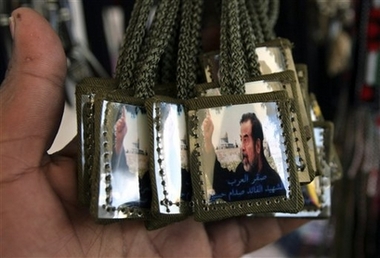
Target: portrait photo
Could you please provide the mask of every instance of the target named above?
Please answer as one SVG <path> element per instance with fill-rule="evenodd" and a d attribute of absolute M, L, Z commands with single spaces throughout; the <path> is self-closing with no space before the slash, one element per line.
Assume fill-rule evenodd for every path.
<path fill-rule="evenodd" d="M 197 115 L 201 121 L 198 129 L 201 145 L 200 151 L 201 163 L 201 170 L 203 174 L 205 199 L 211 203 L 230 202 L 280 196 L 284 197 L 289 194 L 288 169 L 285 141 L 278 112 L 277 102 L 259 102 L 255 103 L 210 108 L 197 110 Z"/>
<path fill-rule="evenodd" d="M 296 112 L 300 108 L 295 108 L 293 115 L 288 117 L 292 122 L 292 126 L 296 129 L 293 133 L 295 137 L 301 139 L 306 138 L 301 141 L 292 141 L 293 149 L 295 155 L 294 159 L 296 163 L 300 182 L 305 183 L 309 183 L 312 179 L 315 172 L 314 169 L 311 158 L 314 154 L 314 146 L 312 143 L 312 139 L 307 140 L 305 134 L 299 133 L 305 128 L 301 128 L 301 116 Z M 283 72 L 269 75 L 264 75 L 245 83 L 245 94 L 256 94 L 273 92 L 286 91 L 291 97 L 295 91 L 294 73 L 290 71 Z M 211 85 L 199 85 L 196 89 L 200 96 L 203 97 L 220 96 L 222 95 L 218 84 Z M 299 107 L 296 103 L 296 107 Z"/>
<path fill-rule="evenodd" d="M 102 120 L 104 125 L 113 124 L 108 132 L 106 138 L 112 145 L 106 145 L 102 151 L 104 153 L 110 153 L 106 157 L 103 162 L 108 163 L 103 167 L 109 167 L 110 172 L 105 169 L 102 171 L 100 179 L 99 205 L 101 206 L 106 199 L 118 211 L 124 208 L 130 207 L 149 208 L 150 204 L 151 193 L 148 169 L 148 147 L 149 145 L 148 138 L 147 115 L 144 107 L 114 102 L 105 101 L 103 105 L 103 115 Z M 124 216 L 120 211 L 114 215 L 121 218 Z"/>
<path fill-rule="evenodd" d="M 162 102 L 156 102 L 153 107 L 153 121 L 155 121 L 153 125 L 154 155 L 154 169 L 158 200 L 160 213 L 168 213 L 173 214 L 180 213 L 180 204 L 181 200 L 189 201 L 191 197 L 190 195 L 191 185 L 188 161 L 188 144 L 186 124 L 186 118 L 183 105 L 179 104 Z"/>

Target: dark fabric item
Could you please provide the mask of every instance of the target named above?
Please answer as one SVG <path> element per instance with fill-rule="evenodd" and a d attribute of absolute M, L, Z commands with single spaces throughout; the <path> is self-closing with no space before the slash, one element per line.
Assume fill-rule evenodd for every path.
<path fill-rule="evenodd" d="M 271 168 L 267 162 L 264 162 L 263 166 L 260 172 L 249 171 L 245 171 L 241 162 L 234 173 L 225 168 L 222 168 L 220 162 L 216 160 L 214 170 L 214 174 L 213 187 L 216 194 L 211 197 L 211 201 L 222 199 L 227 202 L 271 197 L 285 195 L 286 192 L 280 177 L 276 171 Z"/>

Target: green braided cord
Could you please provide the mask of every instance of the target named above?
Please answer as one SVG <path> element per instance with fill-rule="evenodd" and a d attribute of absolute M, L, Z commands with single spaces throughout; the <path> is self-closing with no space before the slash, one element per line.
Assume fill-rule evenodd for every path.
<path fill-rule="evenodd" d="M 255 32 L 256 39 L 256 43 L 261 43 L 265 41 L 264 35 L 261 26 L 256 9 L 255 8 L 254 2 L 257 1 L 261 1 L 259 0 L 246 0 L 246 5 L 248 10 L 249 16 L 251 20 L 251 23 L 253 27 L 253 31 Z"/>
<path fill-rule="evenodd" d="M 231 94 L 245 94 L 245 87 L 244 85 L 247 74 L 245 68 L 244 53 L 243 48 L 239 18 L 239 6 L 237 1 L 228 1 L 228 28 L 229 32 L 228 35 L 230 36 L 229 40 L 231 45 L 230 49 L 231 53 L 230 57 L 231 59 L 230 71 L 232 84 L 233 87 L 229 90 Z"/>
<path fill-rule="evenodd" d="M 227 25 L 228 27 L 228 0 L 222 0 L 221 13 L 221 22 L 220 41 L 220 45 L 219 68 L 219 73 L 220 89 L 222 94 L 230 94 L 230 89 L 232 89 L 232 85 L 229 68 L 230 57 L 228 40 L 229 40 L 228 30 Z"/>
<path fill-rule="evenodd" d="M 116 67 L 115 76 L 116 78 L 120 78 L 121 74 L 123 56 L 127 45 L 130 44 L 129 40 L 130 40 L 132 36 L 137 23 L 141 8 L 142 2 L 141 0 L 139 1 L 135 1 L 130 20 L 125 32 L 119 52 L 118 59 Z"/>
<path fill-rule="evenodd" d="M 160 67 L 160 73 L 161 77 L 160 79 L 160 83 L 165 84 L 175 83 L 176 79 L 176 68 L 177 70 L 176 64 L 178 53 L 178 47 L 179 21 L 179 15 L 177 15 L 175 24 L 170 37 L 169 40 L 168 44 L 166 47 L 161 59 L 159 67 Z"/>
<path fill-rule="evenodd" d="M 268 21 L 268 14 L 267 16 L 268 10 L 268 6 L 269 0 L 255 0 L 254 2 L 254 6 L 256 10 L 256 14 L 257 13 L 260 26 L 261 26 L 264 37 L 264 41 L 267 41 L 273 39 L 273 35 L 272 35 Z"/>
<path fill-rule="evenodd" d="M 203 5 L 203 0 L 183 0 L 181 26 L 179 41 L 179 50 L 177 66 L 177 97 L 181 99 L 188 99 L 193 97 L 194 88 L 197 82 L 197 73 L 199 69 L 198 58 L 200 51 L 200 41 L 201 25 Z"/>
<path fill-rule="evenodd" d="M 161 34 L 165 31 L 164 25 L 170 11 L 168 5 L 168 1 L 163 0 L 158 2 L 157 8 L 155 12 L 154 19 L 150 27 L 138 60 L 134 78 L 133 79 L 133 83 L 135 90 L 135 96 L 142 99 L 148 98 L 154 95 L 154 80 L 158 78 L 153 74 L 152 75 L 152 70 L 155 66 L 154 62 L 159 62 L 161 56 L 159 55 L 160 49 L 157 49 L 157 44 L 163 44 L 159 39 Z M 166 49 L 166 46 L 162 48 Z M 154 70 L 153 72 L 159 72 Z"/>
<path fill-rule="evenodd" d="M 269 28 L 270 32 L 270 39 L 274 39 L 276 36 L 274 29 L 278 19 L 280 10 L 280 1 L 278 0 L 269 0 L 268 8 L 267 12 Z"/>
<path fill-rule="evenodd" d="M 141 63 L 139 61 L 139 68 L 135 85 L 135 96 L 138 98 L 149 98 L 154 96 L 154 89 L 158 66 L 160 59 L 168 43 L 172 31 L 174 27 L 174 23 L 178 12 L 179 5 L 179 1 L 175 0 L 162 0 L 158 8 L 155 19 L 152 25 L 150 38 L 149 36 L 146 43 L 147 50 Z"/>
<path fill-rule="evenodd" d="M 177 64 L 177 75 L 176 79 L 177 83 L 177 93 L 178 97 L 183 99 L 187 99 L 188 93 L 186 89 L 188 77 L 188 73 L 190 73 L 189 69 L 190 61 L 191 57 L 189 55 L 190 51 L 191 30 L 192 16 L 191 12 L 193 4 L 193 0 L 183 0 L 182 2 L 180 30 L 179 41 L 178 57 Z"/>
<path fill-rule="evenodd" d="M 132 89 L 132 85 L 135 69 L 136 63 L 139 57 L 143 42 L 146 32 L 146 25 L 150 11 L 153 6 L 154 2 L 153 0 L 143 0 L 140 12 L 136 25 L 132 34 L 129 38 L 130 42 L 126 42 L 122 48 L 124 49 L 122 56 L 118 58 L 121 59 L 118 65 L 121 66 L 121 73 L 119 74 L 120 82 L 119 88 L 126 89 Z"/>
<path fill-rule="evenodd" d="M 192 98 L 195 92 L 194 89 L 196 83 L 198 83 L 200 78 L 202 78 L 203 73 L 203 69 L 201 63 L 200 63 L 198 58 L 202 51 L 202 42 L 201 38 L 202 26 L 202 22 L 204 6 L 204 0 L 194 0 L 195 2 L 193 6 L 193 25 L 192 29 L 193 33 L 192 42 L 192 46 L 194 47 L 193 51 L 193 57 L 194 73 L 195 78 L 191 80 L 194 81 L 194 85 L 191 85 L 188 90 L 189 92 L 189 97 Z"/>
<path fill-rule="evenodd" d="M 248 74 L 248 78 L 252 78 L 261 75 L 260 69 L 260 65 L 258 61 L 258 58 L 255 51 L 256 45 L 256 40 L 251 22 L 247 8 L 245 0 L 239 0 L 239 7 L 241 26 L 242 41 L 243 43 L 245 55 Z"/>
<path fill-rule="evenodd" d="M 169 11 L 167 6 L 168 2 L 165 0 L 161 1 L 155 1 L 156 6 L 154 7 L 156 8 L 153 19 L 143 43 L 143 45 L 139 55 L 134 73 L 134 75 L 131 79 L 131 84 L 133 85 L 135 92 L 135 96 L 139 95 L 139 98 L 148 98 L 141 92 L 146 91 L 146 95 L 153 95 L 153 85 L 146 85 L 150 82 L 154 81 L 157 77 L 148 75 L 147 69 L 152 65 L 147 63 L 147 58 L 161 58 L 152 56 L 152 51 L 158 51 L 153 47 L 156 43 L 160 43 L 158 41 L 159 34 L 163 32 L 164 28 L 163 25 L 167 16 Z M 139 89 L 136 88 L 139 87 Z"/>
<path fill-rule="evenodd" d="M 153 71 L 157 74 L 151 76 L 147 76 L 147 71 L 142 75 L 142 71 L 147 68 L 147 60 L 150 56 L 154 50 L 154 44 L 160 42 L 155 42 L 159 36 L 158 34 L 163 28 L 166 17 L 168 13 L 166 0 L 165 1 L 159 0 L 155 0 L 155 8 L 153 19 L 150 26 L 147 30 L 147 34 L 144 40 L 139 57 L 135 65 L 136 67 L 134 73 L 133 71 L 134 75 L 131 79 L 131 84 L 133 85 L 135 92 L 135 96 L 137 93 L 137 83 L 148 85 L 145 90 L 152 92 L 149 94 L 153 94 L 153 85 L 156 78 L 158 81 L 158 75 L 159 71 Z M 161 57 L 159 57 L 159 62 L 161 61 Z"/>

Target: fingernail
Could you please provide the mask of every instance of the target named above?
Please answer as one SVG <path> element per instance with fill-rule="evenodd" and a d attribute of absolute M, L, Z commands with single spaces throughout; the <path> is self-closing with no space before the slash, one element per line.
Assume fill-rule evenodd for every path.
<path fill-rule="evenodd" d="M 13 17 L 9 17 L 9 25 L 12 38 L 13 40 L 14 38 L 15 24 L 14 19 Z"/>

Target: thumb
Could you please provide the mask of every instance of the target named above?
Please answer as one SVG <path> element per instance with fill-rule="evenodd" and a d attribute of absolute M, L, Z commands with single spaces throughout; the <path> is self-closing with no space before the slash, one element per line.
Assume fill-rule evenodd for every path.
<path fill-rule="evenodd" d="M 1 86 L 0 93 L 1 102 L 0 117 L 0 143 L 3 144 L 2 151 L 6 148 L 8 156 L 14 154 L 24 158 L 28 156 L 32 160 L 38 160 L 34 155 L 41 155 L 50 147 L 60 123 L 64 101 L 64 81 L 66 73 L 66 60 L 63 48 L 59 38 L 46 20 L 33 10 L 26 8 L 15 9 L 12 14 L 10 27 L 13 39 L 13 51 L 6 77 Z M 5 148 L 4 144 L 11 144 Z"/>

